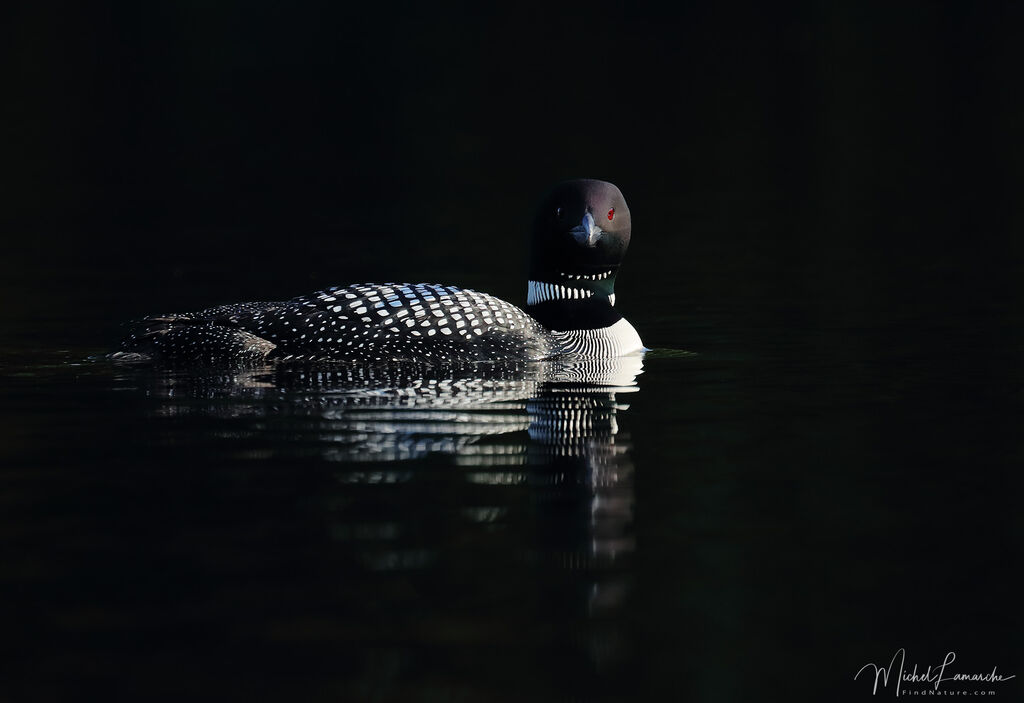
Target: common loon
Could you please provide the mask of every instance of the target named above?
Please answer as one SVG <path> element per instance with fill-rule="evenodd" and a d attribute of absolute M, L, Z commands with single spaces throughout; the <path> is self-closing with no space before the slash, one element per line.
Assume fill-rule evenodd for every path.
<path fill-rule="evenodd" d="M 581 179 L 560 183 L 542 200 L 533 223 L 526 311 L 493 296 L 471 290 L 437 284 L 373 283 L 334 287 L 282 302 L 250 302 L 217 306 L 197 312 L 152 316 L 136 321 L 114 357 L 200 363 L 253 362 L 276 359 L 312 361 L 327 360 L 373 362 L 408 361 L 434 363 L 535 360 L 566 354 L 605 359 L 645 351 L 638 333 L 615 309 L 614 281 L 631 237 L 630 212 L 618 187 L 601 180 Z"/>

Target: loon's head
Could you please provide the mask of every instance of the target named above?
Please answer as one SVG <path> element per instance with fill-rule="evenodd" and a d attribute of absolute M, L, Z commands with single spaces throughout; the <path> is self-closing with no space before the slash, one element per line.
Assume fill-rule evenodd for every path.
<path fill-rule="evenodd" d="M 534 221 L 530 265 L 530 280 L 586 290 L 607 296 L 612 294 L 615 275 L 628 247 L 631 229 L 630 212 L 621 191 L 612 183 L 590 179 L 565 181 L 552 189 L 541 203 Z"/>
<path fill-rule="evenodd" d="M 611 309 L 615 302 L 614 285 L 617 272 L 629 244 L 631 229 L 630 212 L 621 191 L 611 182 L 589 179 L 565 181 L 553 188 L 542 201 L 535 218 L 532 231 L 528 303 L 532 314 L 546 324 L 567 324 L 566 317 L 583 318 L 582 325 L 597 327 L 620 318 Z"/>

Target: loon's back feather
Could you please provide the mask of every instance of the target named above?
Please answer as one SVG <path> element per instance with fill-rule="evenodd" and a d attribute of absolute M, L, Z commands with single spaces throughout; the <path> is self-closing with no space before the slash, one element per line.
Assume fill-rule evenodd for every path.
<path fill-rule="evenodd" d="M 120 350 L 168 360 L 199 361 L 255 361 L 274 358 L 310 360 L 451 362 L 533 360 L 550 355 L 555 347 L 553 336 L 523 310 L 500 299 L 472 290 L 434 284 L 364 284 L 331 288 L 284 302 L 263 302 L 216 306 L 199 312 L 151 317 L 138 321 Z"/>

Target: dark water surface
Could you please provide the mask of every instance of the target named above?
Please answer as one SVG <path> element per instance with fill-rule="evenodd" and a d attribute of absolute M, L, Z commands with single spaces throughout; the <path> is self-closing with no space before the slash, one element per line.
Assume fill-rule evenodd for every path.
<path fill-rule="evenodd" d="M 154 290 L 108 270 L 101 285 L 79 285 L 84 274 L 69 265 L 53 274 L 79 293 L 76 310 L 58 304 L 60 285 L 36 301 L 36 317 L 7 323 L 2 355 L 0 571 L 3 700 L 370 700 L 387 701 L 868 700 L 871 684 L 852 677 L 867 662 L 887 663 L 900 646 L 923 668 L 955 650 L 959 670 L 1022 673 L 1018 588 L 1023 320 L 1010 299 L 979 307 L 921 275 L 897 286 L 899 304 L 851 293 L 829 276 L 748 296 L 738 275 L 732 293 L 713 300 L 669 277 L 647 276 L 643 286 L 624 269 L 620 305 L 655 352 L 618 365 L 529 365 L 514 369 L 332 368 L 285 367 L 189 372 L 110 363 L 100 356 L 117 337 L 116 322 L 143 311 L 231 300 L 233 292 L 184 280 Z M 437 276 L 516 296 L 517 273 L 488 282 L 457 271 Z M 1021 690 L 1016 680 L 984 687 L 1010 701 Z M 345 270 L 335 283 L 362 278 Z"/>

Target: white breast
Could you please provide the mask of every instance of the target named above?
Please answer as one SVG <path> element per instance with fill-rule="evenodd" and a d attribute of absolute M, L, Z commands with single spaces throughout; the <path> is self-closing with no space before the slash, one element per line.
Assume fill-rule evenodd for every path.
<path fill-rule="evenodd" d="M 553 334 L 560 343 L 560 351 L 587 357 L 598 357 L 603 358 L 616 357 L 641 352 L 646 350 L 637 332 L 627 320 L 622 319 L 608 327 L 589 330 L 554 331 Z"/>

